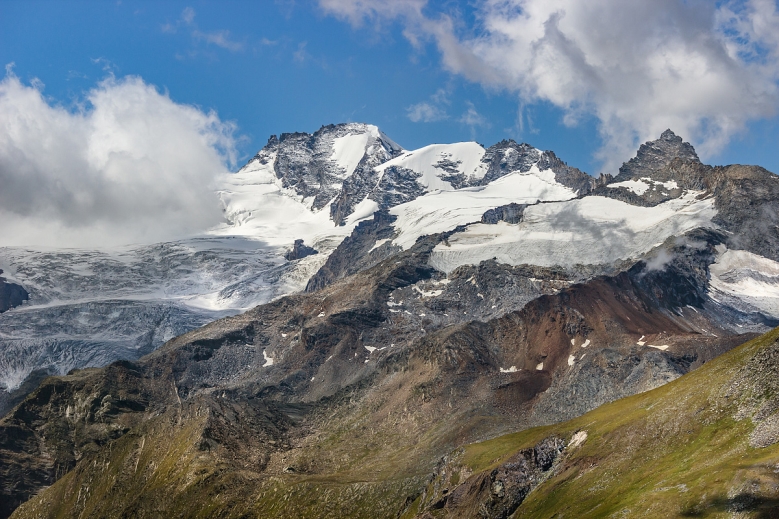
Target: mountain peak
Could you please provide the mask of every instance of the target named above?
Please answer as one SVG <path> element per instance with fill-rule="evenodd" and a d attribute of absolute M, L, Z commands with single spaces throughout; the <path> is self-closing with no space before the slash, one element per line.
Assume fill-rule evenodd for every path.
<path fill-rule="evenodd" d="M 682 138 L 678 136 L 670 129 L 666 129 L 661 135 L 660 140 L 675 142 L 682 142 Z"/>
<path fill-rule="evenodd" d="M 614 182 L 618 182 L 646 177 L 653 178 L 653 173 L 666 168 L 675 158 L 696 162 L 700 161 L 692 145 L 677 136 L 672 130 L 668 129 L 661 134 L 659 139 L 646 142 L 640 146 L 635 157 L 622 165 Z"/>

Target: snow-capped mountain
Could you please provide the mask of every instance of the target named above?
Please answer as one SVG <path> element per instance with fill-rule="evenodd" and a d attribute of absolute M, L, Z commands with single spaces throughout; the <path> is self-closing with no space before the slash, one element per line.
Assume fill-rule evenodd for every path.
<path fill-rule="evenodd" d="M 224 206 L 225 223 L 198 236 L 174 242 L 101 251 L 0 248 L 0 265 L 7 279 L 27 289 L 30 301 L 0 316 L 0 403 L 33 372 L 63 374 L 74 368 L 103 365 L 120 358 L 135 358 L 160 346 L 166 340 L 205 323 L 322 283 L 411 247 L 422 236 L 445 232 L 451 235 L 431 251 L 429 265 L 444 274 L 489 260 L 506 265 L 562 268 L 579 281 L 615 271 L 656 252 L 663 243 L 699 228 L 735 233 L 712 267 L 710 291 L 724 304 L 768 319 L 779 318 L 775 301 L 779 293 L 772 265 L 779 259 L 779 251 L 745 223 L 745 209 L 730 201 L 749 185 L 716 183 L 728 176 L 720 169 L 705 170 L 691 146 L 669 131 L 657 141 L 643 145 L 616 177 L 602 176 L 599 180 L 565 164 L 551 152 L 505 140 L 486 149 L 477 143 L 434 144 L 412 151 L 404 150 L 375 126 L 354 123 L 326 126 L 312 134 L 299 133 L 276 135 L 239 171 L 222 179 L 217 195 Z M 349 237 L 362 243 L 360 253 L 350 252 L 349 268 L 339 269 L 328 263 L 332 253 Z M 743 182 L 773 183 L 776 176 L 742 171 Z M 771 207 L 779 197 L 771 191 L 761 207 Z M 294 246 L 306 254 L 288 254 Z M 359 236 L 371 227 L 370 238 Z"/>
<path fill-rule="evenodd" d="M 0 420 L 0 466 L 0 516 L 37 494 L 19 512 L 34 517 L 90 508 L 103 517 L 135 512 L 188 516 L 208 507 L 226 515 L 257 515 L 272 509 L 282 515 L 315 515 L 326 505 L 337 515 L 360 499 L 383 500 L 386 517 L 412 515 L 412 502 L 425 492 L 436 460 L 471 442 L 576 417 L 602 404 L 664 385 L 779 323 L 779 177 L 757 166 L 706 166 L 690 146 L 670 131 L 641 147 L 616 175 L 594 178 L 566 165 L 552 153 L 507 140 L 485 149 L 476 143 L 436 144 L 412 151 L 402 149 L 372 125 L 349 124 L 324 127 L 315 133 L 275 136 L 242 170 L 225 178 L 216 196 L 224 203 L 226 223 L 199 236 L 169 243 L 102 251 L 0 249 L 2 275 L 29 292 L 29 301 L 0 315 L 0 377 L 4 409 L 21 402 Z M 43 375 L 150 353 L 142 358 L 41 381 Z M 65 499 L 76 488 L 98 488 L 74 505 Z M 106 470 L 115 470 L 110 500 L 101 499 Z M 174 503 L 167 499 L 183 488 L 197 489 Z"/>

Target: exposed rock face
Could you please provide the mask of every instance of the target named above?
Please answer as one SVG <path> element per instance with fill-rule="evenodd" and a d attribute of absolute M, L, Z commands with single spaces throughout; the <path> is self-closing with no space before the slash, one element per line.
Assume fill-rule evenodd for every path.
<path fill-rule="evenodd" d="M 400 148 L 378 131 L 374 132 L 368 125 L 356 123 L 346 124 L 324 126 L 313 134 L 301 133 L 283 133 L 279 138 L 271 137 L 264 151 L 276 153 L 274 168 L 278 177 L 282 180 L 284 187 L 289 187 L 305 198 L 314 197 L 312 209 L 321 209 L 340 193 L 349 198 L 353 195 L 358 195 L 372 176 L 371 169 L 400 152 Z M 360 142 L 361 146 L 370 150 L 355 168 L 355 176 L 347 184 L 341 185 L 351 172 L 345 171 L 336 161 L 333 156 L 334 140 L 351 136 L 365 136 L 365 142 Z M 340 209 L 333 212 L 345 216 L 351 212 Z"/>
<path fill-rule="evenodd" d="M 556 181 L 572 189 L 580 196 L 587 194 L 600 185 L 604 184 L 607 180 L 602 176 L 597 179 L 573 167 L 569 166 L 555 155 L 552 151 L 545 151 L 541 159 L 538 164 L 539 169 L 543 170 L 548 168 L 554 171 Z"/>
<path fill-rule="evenodd" d="M 423 512 L 508 517 L 552 469 L 564 446 L 564 435 L 550 436 L 454 490 L 441 479 L 432 490 L 426 490 L 437 459 L 470 442 L 578 416 L 604 403 L 658 387 L 681 376 L 754 335 L 740 332 L 779 324 L 769 314 L 747 313 L 716 300 L 709 287 L 710 268 L 722 247 L 738 245 L 776 259 L 777 228 L 750 231 L 749 211 L 772 211 L 779 196 L 774 177 L 760 168 L 706 166 L 671 132 L 639 149 L 638 157 L 623 167 L 621 182 L 651 178 L 644 193 L 609 184 L 610 176 L 594 180 L 548 153 L 508 140 L 489 148 L 476 168 L 485 175 L 462 175 L 462 162 L 443 157 L 434 167 L 442 176 L 394 166 L 385 168 L 379 180 L 375 166 L 401 151 L 366 125 L 325 126 L 315 134 L 286 134 L 272 139 L 257 160 L 274 161 L 278 180 L 322 209 L 330 202 L 334 222 L 344 222 L 359 203 L 374 201 L 380 209 L 357 225 L 311 279 L 304 293 L 289 295 L 176 337 L 142 359 L 47 380 L 0 421 L 0 487 L 7 512 L 50 485 L 18 510 L 19 518 L 61 514 L 191 516 L 205 509 L 218 516 L 341 516 L 396 517 L 422 494 Z M 604 264 L 510 265 L 491 259 L 439 272 L 430 263 L 434 250 L 449 246 L 471 223 L 419 238 L 405 250 L 390 242 L 400 231 L 390 208 L 428 193 L 419 179 L 475 189 L 512 172 L 544 171 L 533 180 L 543 187 L 558 182 L 576 191 L 563 190 L 577 203 L 587 194 L 602 194 L 648 208 L 692 188 L 717 199 L 719 225 L 679 232 L 645 252 L 623 257 L 609 256 Z M 480 237 L 529 223 L 530 205 L 513 203 L 484 212 Z M 346 176 L 334 142 L 366 146 L 351 176 Z M 765 420 L 767 432 L 755 441 L 762 444 L 774 438 L 773 421 Z M 308 247 L 297 241 L 288 259 L 300 259 Z"/>
<path fill-rule="evenodd" d="M 262 475 L 286 478 L 284 512 L 301 513 L 304 500 L 295 499 L 295 477 L 338 473 L 383 470 L 409 475 L 400 482 L 377 487 L 372 510 L 393 510 L 379 515 L 396 515 L 403 500 L 429 471 L 428 463 L 461 444 L 510 430 L 548 423 L 632 392 L 643 391 L 678 376 L 740 340 L 718 326 L 719 313 L 697 292 L 696 277 L 704 274 L 712 249 L 679 245 L 677 265 L 669 276 L 648 272 L 642 262 L 621 275 L 555 289 L 515 310 L 485 321 L 470 320 L 472 302 L 455 312 L 457 301 L 484 301 L 486 308 L 497 304 L 486 280 L 492 279 L 496 288 L 509 278 L 530 279 L 541 271 L 485 265 L 481 275 L 453 276 L 451 298 L 434 295 L 437 273 L 426 264 L 431 250 L 444 236 L 422 239 L 416 246 L 309 294 L 287 297 L 179 337 L 136 364 L 121 363 L 104 370 L 86 370 L 72 376 L 50 379 L 0 423 L 0 465 L 6 468 L 0 487 L 10 508 L 72 469 L 69 476 L 46 492 L 44 509 L 81 510 L 88 505 L 99 515 L 114 515 L 144 502 L 166 513 L 186 513 L 210 503 L 217 494 L 230 498 L 218 505 L 224 513 L 253 513 L 251 506 L 270 507 L 270 501 L 243 499 L 249 495 L 275 495 Z M 501 482 L 489 504 L 499 514 L 516 506 L 505 489 L 523 489 L 546 462 L 535 453 L 534 465 L 508 465 L 491 477 L 489 487 Z M 200 496 L 164 501 L 164 492 L 199 473 L 208 475 Z M 116 485 L 104 490 L 96 466 L 140 467 L 117 474 Z M 95 490 L 85 502 L 68 501 L 73 488 L 84 484 Z M 159 487 L 146 485 L 168 461 L 177 470 L 165 474 Z M 672 345 L 668 351 L 635 344 L 641 336 Z M 439 440 L 424 439 L 432 426 L 440 429 Z M 502 308 L 511 307 L 511 291 L 506 291 Z M 678 312 L 681 304 L 696 305 L 696 310 Z M 324 438 L 331 438 L 327 451 L 318 448 Z M 352 430 L 353 423 L 364 423 L 365 429 Z M 252 475 L 245 479 L 232 479 L 238 473 Z M 703 327 L 716 335 L 702 335 Z"/>
<path fill-rule="evenodd" d="M 277 177 L 281 179 L 283 187 L 292 189 L 303 198 L 313 197 L 311 209 L 320 210 L 332 201 L 331 216 L 337 225 L 341 224 L 359 202 L 365 198 L 377 182 L 375 167 L 399 154 L 403 150 L 374 126 L 357 123 L 324 126 L 312 134 L 304 133 L 284 133 L 277 137 L 272 135 L 267 144 L 253 159 L 268 160 L 275 156 L 273 166 Z M 359 162 L 349 164 L 349 160 Z M 347 170 L 344 165 L 352 170 Z"/>
<path fill-rule="evenodd" d="M 508 205 L 498 207 L 485 212 L 481 219 L 481 223 L 496 224 L 500 221 L 504 221 L 511 224 L 517 224 L 521 222 L 523 213 L 527 205 L 523 204 L 517 204 L 513 203 Z"/>
<path fill-rule="evenodd" d="M 479 517 L 487 519 L 507 519 L 516 511 L 527 496 L 548 474 L 568 443 L 561 438 L 553 436 L 544 439 L 532 448 L 523 449 L 502 463 L 497 468 L 468 479 L 461 484 L 452 484 L 452 475 L 459 479 L 464 470 L 458 463 L 445 460 L 435 472 L 432 487 L 422 495 L 417 517 L 421 519 L 433 519 L 437 517 Z"/>
<path fill-rule="evenodd" d="M 351 236 L 347 237 L 329 257 L 325 264 L 309 281 L 306 288 L 306 292 L 313 292 L 333 283 L 338 280 L 375 265 L 392 254 L 398 252 L 399 248 L 386 242 L 394 236 L 395 231 L 391 224 L 397 219 L 384 210 L 380 210 L 374 213 L 373 219 L 361 222 L 355 229 Z"/>
<path fill-rule="evenodd" d="M 418 179 L 422 176 L 419 173 L 409 169 L 396 166 L 390 166 L 385 169 L 383 175 L 376 188 L 370 193 L 369 198 L 377 202 L 380 209 L 388 209 L 397 205 L 413 200 L 418 197 L 423 195 L 427 191 L 418 183 Z"/>
<path fill-rule="evenodd" d="M 292 249 L 283 257 L 289 261 L 291 261 L 304 258 L 308 256 L 313 255 L 318 253 L 318 251 L 311 247 L 305 245 L 303 239 L 299 239 L 294 242 Z"/>
<path fill-rule="evenodd" d="M 29 298 L 29 295 L 23 287 L 17 284 L 7 282 L 6 278 L 0 277 L 0 313 L 4 312 L 10 309 L 20 305 Z M 0 275 L 3 272 L 0 268 Z"/>
<path fill-rule="evenodd" d="M 640 146 L 636 156 L 624 164 L 620 169 L 618 175 L 614 178 L 614 182 L 618 182 L 645 177 L 660 179 L 655 177 L 654 173 L 666 169 L 673 159 L 679 158 L 683 161 L 700 162 L 697 154 L 691 144 L 683 141 L 681 137 L 676 136 L 670 129 L 663 132 L 658 140 L 646 142 Z"/>
<path fill-rule="evenodd" d="M 486 149 L 481 161 L 487 165 L 487 173 L 480 179 L 468 179 L 458 171 L 458 164 L 450 161 L 442 161 L 437 164 L 438 169 L 448 172 L 440 177 L 449 182 L 457 189 L 474 186 L 485 185 L 515 171 L 526 173 L 534 166 L 543 171 L 549 169 L 555 173 L 555 180 L 565 186 L 569 187 L 581 195 L 585 194 L 598 185 L 599 181 L 579 170 L 568 165 L 557 157 L 552 151 L 541 151 L 526 143 L 517 143 L 511 139 L 500 142 Z"/>

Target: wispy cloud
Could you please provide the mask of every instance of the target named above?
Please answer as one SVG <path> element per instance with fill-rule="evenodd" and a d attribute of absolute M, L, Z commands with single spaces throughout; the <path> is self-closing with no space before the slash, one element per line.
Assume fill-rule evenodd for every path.
<path fill-rule="evenodd" d="M 194 20 L 196 13 L 192 7 L 186 6 L 182 12 L 181 18 L 188 26 L 194 24 Z"/>
<path fill-rule="evenodd" d="M 490 125 L 489 121 L 477 111 L 473 103 L 467 102 L 468 107 L 458 120 L 462 123 L 474 129 L 477 127 L 489 127 Z"/>
<path fill-rule="evenodd" d="M 188 31 L 194 42 L 203 42 L 234 52 L 242 51 L 245 47 L 244 43 L 231 39 L 230 30 L 202 31 L 195 21 L 196 13 L 194 9 L 188 6 L 184 8 L 179 19 L 174 23 L 166 23 L 160 26 L 160 30 L 165 33 L 173 34 L 177 33 L 180 27 L 184 27 Z"/>
<path fill-rule="evenodd" d="M 297 49 L 293 54 L 293 59 L 295 62 L 302 63 L 306 61 L 310 56 L 306 49 L 307 45 L 307 41 L 303 41 L 298 44 Z"/>
<path fill-rule="evenodd" d="M 422 0 L 318 0 L 323 10 L 356 26 L 398 19 L 404 26 L 404 34 L 414 46 L 432 40 L 441 52 L 443 68 L 491 89 L 514 91 L 520 104 L 550 103 L 564 111 L 564 124 L 575 125 L 585 116 L 596 116 L 603 141 L 600 157 L 607 169 L 613 170 L 634 151 L 636 143 L 655 138 L 668 127 L 695 143 L 702 157 L 715 155 L 735 134 L 743 131 L 749 121 L 775 115 L 779 104 L 779 11 L 774 0 L 725 0 L 718 2 L 659 0 L 652 2 L 626 2 L 622 0 L 484 0 L 479 3 L 473 25 Z"/>
<path fill-rule="evenodd" d="M 429 101 L 417 103 L 407 107 L 407 117 L 413 122 L 422 122 L 426 123 L 444 120 L 449 118 L 446 107 L 450 104 L 449 93 L 447 89 L 442 88 L 437 90 L 434 94 L 430 96 Z"/>
<path fill-rule="evenodd" d="M 199 30 L 195 30 L 191 32 L 194 39 L 203 41 L 234 52 L 242 50 L 244 47 L 243 43 L 234 41 L 230 39 L 230 30 L 225 30 L 210 32 L 203 32 Z"/>
<path fill-rule="evenodd" d="M 35 82 L 27 86 L 9 70 L 0 84 L 0 182 L 0 243 L 7 245 L 87 246 L 160 241 L 202 231 L 221 221 L 221 211 L 213 191 L 215 176 L 228 172 L 228 165 L 235 163 L 235 125 L 220 120 L 216 113 L 177 103 L 138 77 L 115 78 L 110 76 L 95 86 L 73 111 L 51 104 L 41 93 L 42 84 Z"/>
<path fill-rule="evenodd" d="M 448 116 L 445 111 L 437 106 L 425 102 L 421 102 L 410 106 L 407 109 L 407 117 L 413 122 L 433 122 L 442 120 L 447 118 Z"/>

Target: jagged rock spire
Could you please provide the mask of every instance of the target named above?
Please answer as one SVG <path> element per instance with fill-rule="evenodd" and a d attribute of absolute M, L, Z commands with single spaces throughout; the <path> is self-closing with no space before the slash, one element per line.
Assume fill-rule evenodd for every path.
<path fill-rule="evenodd" d="M 622 165 L 617 176 L 613 181 L 617 182 L 644 177 L 652 177 L 652 173 L 668 166 L 674 159 L 678 158 L 689 161 L 700 162 L 693 146 L 678 136 L 668 128 L 661 135 L 659 139 L 642 144 L 637 152 L 636 156 Z"/>

